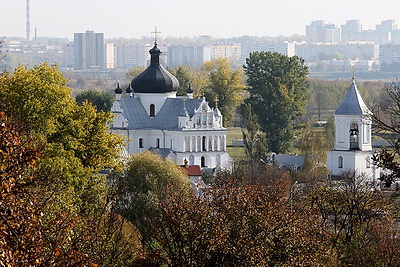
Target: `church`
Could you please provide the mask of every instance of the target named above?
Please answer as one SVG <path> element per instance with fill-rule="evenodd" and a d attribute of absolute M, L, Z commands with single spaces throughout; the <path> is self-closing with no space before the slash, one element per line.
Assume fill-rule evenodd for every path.
<path fill-rule="evenodd" d="M 223 118 L 218 108 L 211 108 L 205 98 L 199 99 L 193 99 L 193 90 L 189 88 L 186 96 L 177 96 L 176 92 L 179 86 L 178 80 L 160 64 L 160 50 L 155 42 L 154 46 L 149 52 L 151 56 L 150 64 L 147 69 L 135 78 L 124 92 L 119 85 L 115 90 L 115 100 L 111 110 L 115 117 L 111 125 L 112 132 L 125 136 L 128 140 L 126 151 L 128 155 L 135 154 L 148 150 L 158 153 L 165 158 L 169 158 L 179 165 L 198 165 L 202 168 L 230 168 L 233 164 L 232 160 L 226 151 L 226 135 L 229 130 L 223 127 Z"/>
<path fill-rule="evenodd" d="M 374 153 L 372 149 L 371 126 L 372 128 L 371 112 L 364 102 L 357 88 L 354 77 L 352 83 L 348 89 L 346 94 L 342 102 L 334 113 L 335 137 L 334 149 L 327 154 L 327 167 L 330 169 L 332 177 L 339 176 L 344 173 L 349 172 L 354 172 L 358 175 L 365 175 L 367 182 L 376 183 L 380 176 L 379 170 L 374 164 L 372 157 Z"/>

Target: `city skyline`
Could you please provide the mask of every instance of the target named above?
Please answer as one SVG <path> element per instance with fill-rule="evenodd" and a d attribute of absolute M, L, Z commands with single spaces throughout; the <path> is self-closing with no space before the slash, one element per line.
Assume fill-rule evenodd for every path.
<path fill-rule="evenodd" d="M 365 29 L 372 29 L 383 20 L 392 19 L 400 22 L 400 2 L 392 0 L 381 0 L 378 5 L 369 5 L 360 0 L 350 1 L 339 0 L 328 6 L 325 2 L 313 0 L 307 1 L 290 1 L 286 0 L 269 3 L 253 0 L 249 0 L 245 2 L 234 0 L 229 1 L 225 0 L 218 1 L 204 0 L 200 3 L 188 0 L 176 0 L 166 1 L 154 0 L 149 3 L 141 1 L 137 2 L 122 0 L 107 1 L 103 0 L 96 1 L 92 0 L 82 1 L 73 0 L 67 1 L 60 1 L 30 0 L 30 22 L 31 39 L 36 27 L 39 36 L 58 37 L 73 39 L 73 32 L 83 32 L 88 29 L 104 33 L 105 37 L 110 38 L 114 37 L 139 38 L 143 36 L 150 36 L 156 25 L 161 32 L 160 37 L 191 37 L 201 35 L 208 35 L 225 38 L 247 35 L 254 36 L 289 36 L 295 34 L 305 35 L 305 26 L 314 20 L 324 20 L 339 27 L 348 20 L 358 19 Z M 4 0 L 0 12 L 0 36 L 24 37 L 26 32 L 26 19 L 25 6 L 26 0 Z"/>

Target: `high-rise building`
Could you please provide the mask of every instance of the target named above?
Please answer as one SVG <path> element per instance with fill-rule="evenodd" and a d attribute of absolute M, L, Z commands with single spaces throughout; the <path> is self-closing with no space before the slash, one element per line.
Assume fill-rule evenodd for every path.
<path fill-rule="evenodd" d="M 146 67 L 148 63 L 149 59 L 149 55 L 148 50 L 151 48 L 149 44 L 141 43 L 137 43 L 128 42 L 117 45 L 117 67 L 121 69 L 127 69 L 133 67 Z"/>
<path fill-rule="evenodd" d="M 92 31 L 87 31 L 84 33 L 74 33 L 74 69 L 80 70 L 89 69 L 105 69 L 105 58 L 104 37 L 104 33 L 95 33 Z"/>
<path fill-rule="evenodd" d="M 318 20 L 316 21 L 312 21 L 311 24 L 306 26 L 306 38 L 307 36 L 309 42 L 312 43 L 340 43 L 340 28 L 336 27 L 334 24 L 327 24 L 322 20 Z"/>
<path fill-rule="evenodd" d="M 360 34 L 362 31 L 362 25 L 361 25 L 359 20 L 347 20 L 345 24 L 343 25 L 341 25 L 341 41 L 344 42 L 354 42 L 359 40 L 360 38 Z"/>
<path fill-rule="evenodd" d="M 295 45 L 294 43 L 284 42 L 248 42 L 241 45 L 242 49 L 241 53 L 242 57 L 242 64 L 243 64 L 247 63 L 245 61 L 249 56 L 251 52 L 257 52 L 255 51 L 262 52 L 260 51 L 271 52 L 277 52 L 288 56 L 291 57 L 295 55 Z"/>
<path fill-rule="evenodd" d="M 116 68 L 117 55 L 116 51 L 116 47 L 115 43 L 106 43 L 105 47 L 106 49 L 106 68 L 108 69 L 112 69 Z"/>
<path fill-rule="evenodd" d="M 212 59 L 212 50 L 210 46 L 196 45 L 172 45 L 168 47 L 168 66 L 173 67 L 181 65 L 188 65 L 196 67 L 200 67 L 204 62 Z"/>

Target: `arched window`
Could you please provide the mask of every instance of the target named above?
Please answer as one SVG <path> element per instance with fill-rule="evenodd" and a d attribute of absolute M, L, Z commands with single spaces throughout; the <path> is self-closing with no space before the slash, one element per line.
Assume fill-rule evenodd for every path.
<path fill-rule="evenodd" d="M 196 152 L 196 137 L 193 136 L 192 139 L 192 144 L 191 142 L 192 146 L 192 150 L 190 151 L 195 152 Z"/>
<path fill-rule="evenodd" d="M 352 123 L 350 127 L 350 150 L 359 150 L 359 139 L 358 134 L 359 136 L 358 125 L 356 123 Z"/>
<path fill-rule="evenodd" d="M 201 167 L 206 167 L 206 163 L 205 158 L 203 155 L 201 158 Z"/>
<path fill-rule="evenodd" d="M 155 117 L 155 106 L 156 105 L 152 104 L 150 106 L 150 117 Z"/>
<path fill-rule="evenodd" d="M 189 157 L 189 165 L 194 165 L 194 157 L 195 156 L 191 155 Z"/>
<path fill-rule="evenodd" d="M 156 140 L 156 148 L 160 148 L 160 140 L 158 137 Z"/>
<path fill-rule="evenodd" d="M 343 168 L 343 160 L 342 156 L 339 156 L 338 159 L 338 168 Z"/>
<path fill-rule="evenodd" d="M 371 168 L 371 158 L 372 157 L 368 156 L 366 158 L 366 168 Z"/>
<path fill-rule="evenodd" d="M 206 151 L 206 145 L 207 145 L 206 141 L 206 137 L 204 135 L 202 138 L 202 151 Z"/>
<path fill-rule="evenodd" d="M 209 140 L 208 144 L 209 142 L 208 147 L 208 151 L 213 151 L 212 145 L 213 141 L 212 143 L 212 138 L 210 135 Z"/>
<path fill-rule="evenodd" d="M 141 138 L 139 138 L 139 148 L 143 148 L 143 139 Z"/>

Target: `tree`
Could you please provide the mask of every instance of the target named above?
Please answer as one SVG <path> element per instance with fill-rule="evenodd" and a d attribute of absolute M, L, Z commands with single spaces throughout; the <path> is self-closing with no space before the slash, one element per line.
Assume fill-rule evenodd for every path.
<path fill-rule="evenodd" d="M 243 108 L 244 110 L 244 116 L 246 120 L 245 127 L 242 131 L 243 139 L 245 148 L 245 152 L 248 157 L 250 161 L 250 166 L 258 166 L 262 157 L 265 153 L 267 149 L 266 144 L 265 133 L 261 132 L 257 117 L 252 111 L 250 104 L 245 104 Z"/>
<path fill-rule="evenodd" d="M 37 168 L 37 163 L 44 155 L 36 149 L 38 145 L 33 141 L 32 137 L 28 135 L 12 121 L 7 118 L 4 112 L 0 112 L 0 251 L 0 261 L 2 265 L 10 266 L 41 265 L 56 265 L 60 266 L 73 265 L 91 265 L 100 264 L 109 266 L 127 264 L 132 259 L 135 246 L 129 247 L 127 240 L 133 239 L 124 233 L 124 220 L 113 212 L 115 200 L 112 191 L 108 191 L 106 200 L 101 202 L 90 216 L 84 216 L 63 199 L 61 206 L 57 203 L 60 198 L 52 197 L 64 187 L 56 189 L 48 175 Z"/>
<path fill-rule="evenodd" d="M 185 191 L 190 189 L 190 183 L 188 178 L 174 162 L 168 159 L 164 160 L 158 155 L 146 151 L 134 156 L 128 164 L 128 171 L 120 178 L 119 182 L 122 189 L 119 200 L 121 212 L 126 218 L 137 226 L 145 238 L 149 230 L 149 222 L 160 215 L 160 203 L 168 198 L 168 187 L 170 192 L 181 191 Z"/>
<path fill-rule="evenodd" d="M 278 153 L 286 151 L 289 147 L 293 136 L 294 124 L 295 119 L 304 113 L 308 95 L 306 77 L 308 73 L 308 69 L 304 64 L 304 60 L 296 56 L 290 57 L 274 52 L 254 52 L 246 59 L 245 72 L 248 78 L 247 82 L 250 96 L 246 101 L 252 105 L 254 113 L 258 115 L 261 127 L 267 136 L 267 146 L 269 150 Z"/>
<path fill-rule="evenodd" d="M 132 67 L 132 69 L 131 67 L 125 75 L 125 78 L 130 82 L 131 82 L 140 74 L 145 70 L 145 67 Z"/>
<path fill-rule="evenodd" d="M 88 101 L 89 102 L 96 107 L 98 111 L 102 111 L 107 112 L 111 111 L 111 108 L 113 104 L 114 99 L 113 95 L 108 92 L 106 92 L 102 91 L 102 92 L 96 90 L 90 89 L 92 90 L 86 90 L 81 92 L 77 94 L 76 99 L 77 103 L 81 105 L 84 101 Z"/>
<path fill-rule="evenodd" d="M 168 68 L 166 69 L 172 73 L 177 79 L 179 82 L 179 87 L 177 91 L 177 95 L 179 96 L 183 96 L 187 95 L 187 90 L 191 85 L 191 83 L 193 79 L 193 71 L 189 67 L 180 65 L 171 69 L 172 68 Z"/>
<path fill-rule="evenodd" d="M 208 80 L 206 87 L 204 91 L 204 95 L 209 102 L 211 106 L 218 107 L 224 117 L 224 122 L 228 125 L 233 123 L 235 111 L 238 106 L 242 101 L 244 97 L 244 89 L 245 87 L 243 79 L 244 79 L 242 69 L 232 70 L 228 59 L 224 58 L 221 58 L 216 60 L 205 62 L 201 68 L 201 71 L 207 74 Z"/>
<path fill-rule="evenodd" d="M 384 257 L 379 257 L 383 254 L 389 255 L 388 251 L 381 251 L 379 244 L 386 249 L 391 246 L 389 240 L 384 239 L 389 237 L 383 232 L 377 233 L 378 225 L 385 227 L 389 230 L 393 230 L 394 224 L 390 222 L 390 215 L 393 211 L 393 204 L 389 202 L 389 198 L 385 197 L 378 191 L 371 191 L 371 187 L 366 182 L 366 177 L 358 176 L 354 173 L 348 173 L 343 175 L 343 179 L 341 183 L 329 182 L 322 182 L 314 183 L 308 193 L 308 205 L 317 212 L 318 217 L 321 221 L 323 226 L 330 235 L 329 239 L 332 247 L 336 252 L 338 265 L 343 266 L 359 265 L 362 266 L 387 266 L 382 264 Z"/>
<path fill-rule="evenodd" d="M 153 234 L 159 245 L 156 250 L 167 265 L 176 266 L 297 266 L 322 264 L 328 252 L 326 234 L 312 214 L 293 210 L 287 205 L 286 190 L 287 181 L 278 177 L 270 179 L 265 179 L 265 185 L 259 185 L 251 184 L 246 181 L 237 181 L 235 174 L 214 185 L 200 197 L 179 192 L 169 195 L 166 201 L 162 202 L 162 211 Z M 259 175 L 263 176 L 270 170 L 266 170 Z"/>
<path fill-rule="evenodd" d="M 394 81 L 386 84 L 385 87 L 386 96 L 381 105 L 373 108 L 373 117 L 374 125 L 378 131 L 382 131 L 385 135 L 383 136 L 388 136 L 390 140 L 394 145 L 392 149 L 385 148 L 381 149 L 380 154 L 374 155 L 373 159 L 378 165 L 378 166 L 386 169 L 391 172 L 380 178 L 385 182 L 386 186 L 390 186 L 394 181 L 400 178 L 400 165 L 397 159 L 400 154 L 400 139 L 398 136 L 400 133 L 399 117 L 400 119 L 400 84 L 398 80 Z"/>

